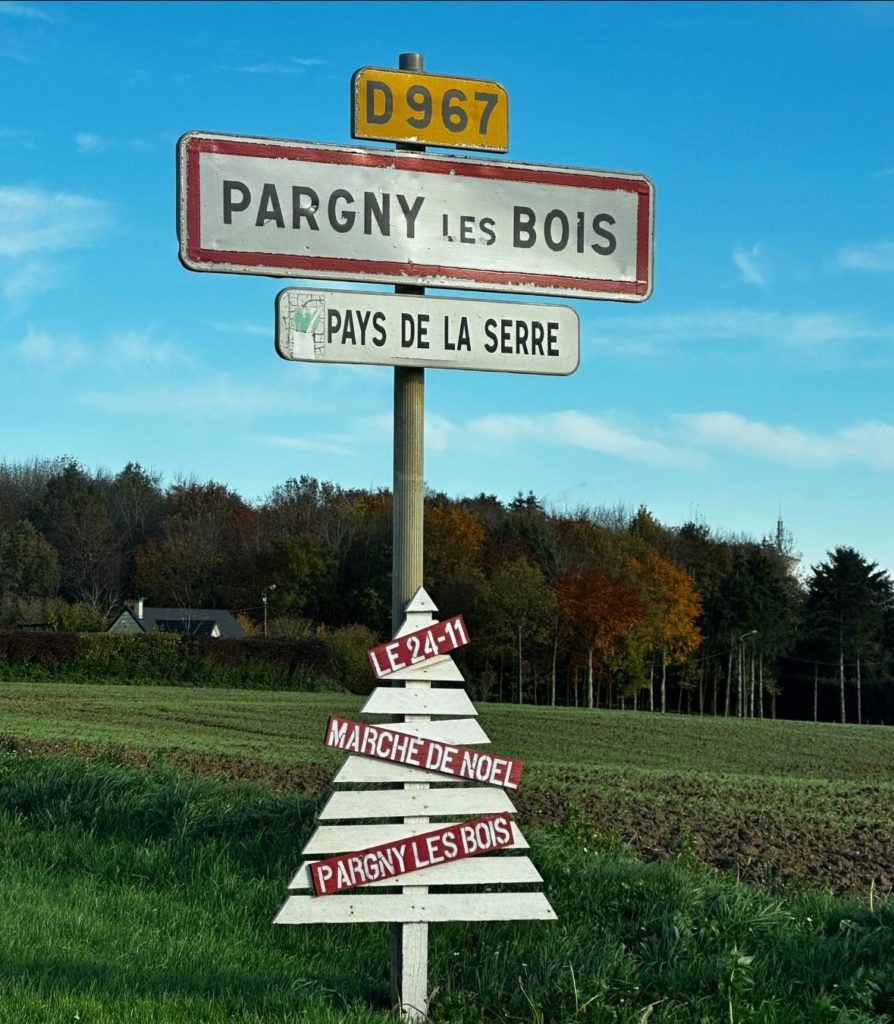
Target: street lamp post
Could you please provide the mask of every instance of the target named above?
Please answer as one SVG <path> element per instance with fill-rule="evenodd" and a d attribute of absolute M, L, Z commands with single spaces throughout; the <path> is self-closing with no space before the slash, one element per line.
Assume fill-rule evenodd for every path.
<path fill-rule="evenodd" d="M 737 717 L 744 717 L 745 712 L 743 688 L 744 686 L 744 641 L 749 637 L 757 635 L 758 629 L 753 629 L 739 636 L 737 643 L 738 664 L 737 683 Z"/>
<path fill-rule="evenodd" d="M 263 621 L 263 635 L 265 639 L 267 636 L 267 616 L 268 592 L 272 591 L 276 589 L 276 584 L 271 584 L 262 588 Z"/>

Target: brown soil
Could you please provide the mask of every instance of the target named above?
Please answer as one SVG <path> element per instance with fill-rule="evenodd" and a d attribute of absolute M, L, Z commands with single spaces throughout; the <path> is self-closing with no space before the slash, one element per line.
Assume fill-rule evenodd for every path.
<path fill-rule="evenodd" d="M 724 804 L 707 784 L 682 778 L 664 780 L 649 791 L 619 796 L 620 789 L 608 785 L 602 794 L 588 791 L 568 777 L 559 800 L 554 789 L 528 788 L 512 794 L 522 823 L 532 827 L 562 823 L 567 803 L 574 803 L 586 823 L 605 835 L 616 835 L 646 859 L 672 856 L 688 845 L 699 859 L 719 869 L 736 871 L 743 879 L 765 885 L 811 882 L 841 893 L 867 894 L 873 889 L 880 895 L 894 890 L 894 828 L 884 824 L 861 822 L 845 824 L 834 819 L 836 807 L 829 807 L 829 818 L 792 818 L 782 805 L 750 806 L 731 800 Z M 325 791 L 331 782 L 332 768 L 316 764 L 276 766 L 237 757 L 174 749 L 164 752 L 164 762 L 201 776 L 231 782 L 261 782 L 280 792 L 302 791 L 315 796 Z M 73 754 L 85 758 L 111 760 L 147 767 L 157 762 L 157 755 L 122 747 L 102 747 L 67 741 L 26 741 L 0 736 L 0 748 L 36 755 Z M 860 795 L 872 799 L 873 788 Z"/>

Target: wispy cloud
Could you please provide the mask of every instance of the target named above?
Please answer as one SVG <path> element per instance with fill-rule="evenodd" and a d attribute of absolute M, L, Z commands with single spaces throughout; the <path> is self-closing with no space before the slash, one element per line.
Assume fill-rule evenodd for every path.
<path fill-rule="evenodd" d="M 303 74 L 305 69 L 299 65 L 270 62 L 263 62 L 257 64 L 234 66 L 220 66 L 219 69 L 249 74 L 285 76 L 291 76 Z"/>
<path fill-rule="evenodd" d="M 586 450 L 616 458 L 659 466 L 696 467 L 706 464 L 704 455 L 689 448 L 667 444 L 653 431 L 651 436 L 633 430 L 606 417 L 600 417 L 574 410 L 537 414 L 493 414 L 461 422 L 454 422 L 442 416 L 425 416 L 426 447 L 433 452 L 464 450 L 492 454 L 523 446 L 527 449 L 532 445 L 557 446 Z M 378 440 L 391 432 L 391 416 L 386 414 L 363 419 L 360 436 Z"/>
<path fill-rule="evenodd" d="M 853 269 L 877 271 L 894 271 L 894 241 L 886 240 L 880 240 L 860 245 L 854 245 L 838 249 L 837 256 L 839 263 L 846 268 Z"/>
<path fill-rule="evenodd" d="M 139 152 L 144 152 L 154 148 L 154 143 L 146 138 L 111 139 L 94 132 L 80 132 L 75 137 L 75 146 L 78 153 L 83 154 L 90 154 L 104 152 L 113 149 L 133 150 Z"/>
<path fill-rule="evenodd" d="M 91 132 L 81 132 L 76 135 L 75 140 L 76 149 L 80 153 L 90 153 L 100 151 L 105 147 L 105 143 L 103 139 L 99 134 Z"/>
<path fill-rule="evenodd" d="M 148 369 L 189 364 L 192 360 L 170 340 L 155 337 L 153 328 L 149 327 L 141 330 L 112 331 L 104 343 L 88 345 L 76 337 L 69 337 L 38 330 L 29 325 L 27 336 L 13 348 L 26 363 L 49 366 L 59 369 L 69 369 L 87 362 L 98 369 L 124 370 L 131 374 L 142 368 Z M 34 287 L 27 281 L 19 285 L 20 288 Z"/>
<path fill-rule="evenodd" d="M 264 61 L 256 63 L 234 66 L 218 65 L 217 70 L 233 71 L 239 73 L 281 76 L 291 76 L 303 74 L 308 68 L 327 65 L 329 62 L 325 59 L 313 57 L 292 57 L 284 61 Z"/>
<path fill-rule="evenodd" d="M 40 331 L 29 325 L 25 338 L 14 347 L 22 359 L 27 363 L 55 369 L 67 369 L 83 363 L 88 355 L 88 348 L 75 338 L 61 338 L 44 331 Z"/>
<path fill-rule="evenodd" d="M 880 468 L 894 468 L 894 425 L 879 421 L 860 422 L 826 434 L 806 431 L 791 425 L 775 425 L 747 418 L 735 413 L 723 411 L 680 416 L 677 420 L 692 443 L 739 452 L 777 462 L 799 465 L 835 465 L 847 462 L 861 462 Z"/>
<path fill-rule="evenodd" d="M 254 439 L 262 444 L 273 447 L 294 449 L 340 456 L 357 457 L 360 453 L 356 445 L 349 438 L 340 439 L 337 435 L 330 440 L 302 437 L 293 437 L 278 435 L 256 435 Z"/>
<path fill-rule="evenodd" d="M 0 4 L 0 16 L 4 15 L 29 20 L 37 20 L 49 22 L 53 21 L 52 17 L 47 13 L 41 9 L 30 5 L 4 0 Z"/>
<path fill-rule="evenodd" d="M 135 330 L 113 333 L 105 350 L 104 357 L 105 362 L 114 367 L 130 369 L 136 366 L 165 366 L 190 363 L 191 359 L 170 340 L 156 338 L 152 327 L 139 331 Z"/>
<path fill-rule="evenodd" d="M 254 323 L 246 321 L 225 321 L 213 320 L 208 321 L 208 325 L 219 332 L 242 334 L 272 338 L 274 330 L 273 322 L 266 324 Z"/>
<path fill-rule="evenodd" d="M 170 415 L 196 418 L 219 416 L 225 417 L 269 411 L 279 401 L 267 387 L 249 385 L 225 373 L 204 373 L 199 379 L 168 381 L 163 388 L 153 384 L 105 390 L 89 389 L 78 393 L 78 400 L 87 407 L 121 415 L 140 415 L 151 417 Z"/>
<path fill-rule="evenodd" d="M 0 127 L 0 144 L 7 146 L 12 146 L 27 149 L 33 149 L 37 148 L 35 133 L 29 130 Z"/>
<path fill-rule="evenodd" d="M 732 251 L 732 259 L 746 282 L 762 287 L 767 285 L 766 261 L 762 244 L 756 243 L 748 249 L 741 246 L 735 246 Z"/>
<path fill-rule="evenodd" d="M 0 256 L 17 258 L 35 252 L 79 248 L 91 245 L 112 223 L 111 209 L 106 202 L 85 195 L 66 193 L 53 193 L 30 187 L 0 187 Z"/>
<path fill-rule="evenodd" d="M 586 328 L 584 343 L 626 354 L 639 355 L 650 354 L 670 345 L 707 341 L 764 341 L 795 346 L 804 346 L 868 340 L 894 342 L 894 323 L 872 323 L 857 315 L 841 313 L 806 313 L 796 314 L 740 308 L 705 308 L 658 315 L 641 314 L 635 318 L 609 320 L 602 318 Z"/>
<path fill-rule="evenodd" d="M 32 297 L 56 287 L 59 282 L 59 276 L 57 271 L 40 260 L 16 261 L 14 271 L 2 280 L 2 288 L 3 294 L 9 304 L 18 309 L 24 309 Z"/>

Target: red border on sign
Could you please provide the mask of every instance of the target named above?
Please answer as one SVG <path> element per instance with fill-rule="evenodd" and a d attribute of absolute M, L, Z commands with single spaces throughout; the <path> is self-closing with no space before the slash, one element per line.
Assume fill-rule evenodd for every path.
<path fill-rule="evenodd" d="M 190 136 L 186 143 L 186 175 L 187 195 L 185 252 L 188 260 L 197 263 L 266 268 L 275 270 L 385 275 L 399 279 L 439 278 L 473 284 L 509 286 L 516 291 L 523 285 L 622 295 L 646 295 L 649 290 L 652 191 L 648 179 L 620 177 L 607 173 L 508 165 L 499 163 L 412 157 L 388 150 L 339 150 L 310 145 Z M 273 158 L 356 166 L 391 167 L 415 172 L 630 192 L 638 193 L 637 256 L 636 281 L 625 282 L 564 276 L 488 270 L 402 262 L 212 250 L 200 248 L 200 193 L 199 158 L 202 153 Z"/>

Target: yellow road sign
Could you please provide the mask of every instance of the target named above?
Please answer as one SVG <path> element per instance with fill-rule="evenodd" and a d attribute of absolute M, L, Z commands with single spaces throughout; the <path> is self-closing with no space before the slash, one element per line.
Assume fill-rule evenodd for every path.
<path fill-rule="evenodd" d="M 353 138 L 481 150 L 503 153 L 508 150 L 508 93 L 496 82 L 430 74 L 417 71 L 401 71 L 373 68 L 361 68 L 352 76 L 351 89 L 352 104 L 351 133 Z"/>

